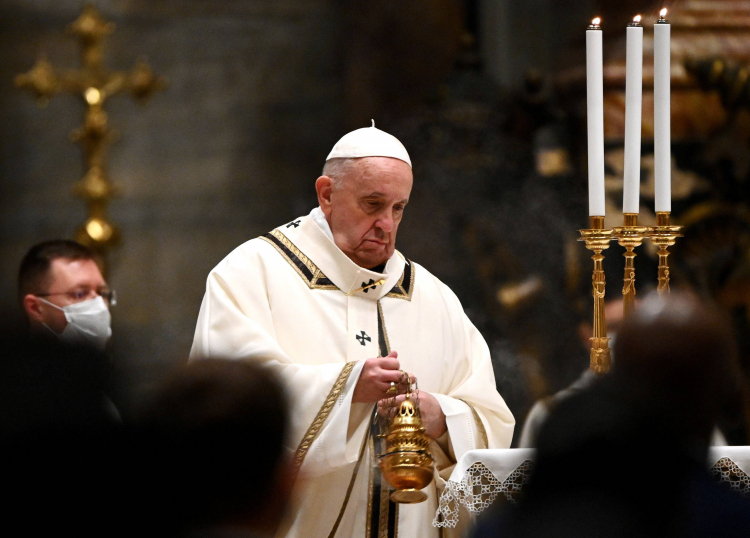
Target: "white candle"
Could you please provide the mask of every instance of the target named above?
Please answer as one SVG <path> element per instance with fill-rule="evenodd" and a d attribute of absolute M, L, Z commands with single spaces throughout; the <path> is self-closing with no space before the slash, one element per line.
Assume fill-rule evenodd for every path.
<path fill-rule="evenodd" d="M 589 212 L 589 216 L 605 216 L 604 163 L 603 95 L 603 68 L 602 35 L 599 18 L 595 18 L 586 33 L 587 102 L 588 158 Z"/>
<path fill-rule="evenodd" d="M 667 9 L 663 9 L 660 14 L 660 18 L 654 26 L 654 162 L 655 184 L 655 212 L 661 212 L 671 211 L 671 177 L 670 90 L 670 25 L 665 18 Z"/>
<path fill-rule="evenodd" d="M 626 28 L 626 99 L 625 122 L 624 161 L 623 205 L 623 213 L 639 213 L 639 205 L 641 144 L 642 99 L 642 67 L 643 45 L 643 29 L 640 23 L 640 14 L 634 18 L 633 23 Z"/>

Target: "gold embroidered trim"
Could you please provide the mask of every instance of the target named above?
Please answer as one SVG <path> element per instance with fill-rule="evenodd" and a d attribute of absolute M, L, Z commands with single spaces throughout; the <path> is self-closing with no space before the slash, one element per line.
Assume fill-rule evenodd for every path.
<path fill-rule="evenodd" d="M 416 267 L 413 262 L 409 262 L 411 269 L 411 276 L 409 284 L 409 289 L 405 290 L 409 300 L 411 300 L 412 295 L 415 283 L 416 273 Z M 403 274 L 402 279 L 403 281 Z"/>
<path fill-rule="evenodd" d="M 351 493 L 361 464 L 366 447 L 370 438 L 370 433 L 367 432 L 361 447 L 358 459 L 352 474 L 343 503 L 336 521 L 328 537 L 329 538 L 334 538 L 349 502 Z"/>
<path fill-rule="evenodd" d="M 295 262 L 275 243 L 267 237 L 263 236 L 258 237 L 274 247 L 292 267 L 308 286 L 310 289 L 331 290 L 338 290 L 339 288 L 333 284 L 318 284 L 319 281 L 324 279 L 330 281 L 314 262 L 303 253 L 278 229 L 274 229 L 270 233 L 297 257 L 310 272 L 312 276 L 311 280 L 303 273 Z M 408 289 L 404 288 L 403 283 L 405 275 L 405 269 L 402 273 L 397 283 L 385 297 L 389 297 L 403 299 L 410 301 L 414 285 L 415 275 L 415 265 L 404 258 L 400 253 L 398 253 L 411 268 L 411 276 Z"/>
<path fill-rule="evenodd" d="M 398 503 L 394 503 L 394 509 L 395 513 L 394 518 L 395 523 L 394 524 L 394 537 L 392 538 L 398 538 L 399 520 L 399 512 L 400 504 Z"/>
<path fill-rule="evenodd" d="M 276 229 L 270 232 L 276 238 L 304 263 L 305 266 L 314 274 L 319 270 L 317 266 L 293 244 L 280 230 Z"/>
<path fill-rule="evenodd" d="M 312 273 L 312 278 L 309 280 L 296 264 L 287 255 L 278 245 L 266 237 L 260 235 L 260 238 L 272 245 L 288 262 L 311 289 L 338 290 L 337 286 L 330 284 L 316 284 L 320 279 L 328 279 L 319 268 L 303 253 L 279 230 L 277 229 L 269 232 L 297 257 L 307 268 Z"/>
<path fill-rule="evenodd" d="M 378 534 L 378 538 L 388 538 L 389 503 L 390 499 L 390 488 L 385 483 L 381 484 L 380 497 L 380 513 Z"/>
<path fill-rule="evenodd" d="M 415 268 L 414 264 L 410 262 L 399 253 L 399 255 L 403 258 L 405 262 L 411 269 L 411 276 L 408 289 L 404 289 L 403 282 L 407 270 L 403 271 L 397 283 L 390 292 L 385 295 L 385 297 L 389 297 L 403 299 L 409 301 L 411 301 L 415 278 Z"/>
<path fill-rule="evenodd" d="M 369 538 L 371 535 L 371 525 L 373 500 L 374 478 L 374 467 L 370 466 L 369 470 L 368 493 L 368 505 L 366 523 L 366 529 L 365 538 Z M 374 442 L 372 437 L 368 433 L 369 441 L 369 453 L 371 456 L 375 454 Z"/>
<path fill-rule="evenodd" d="M 336 401 L 341 393 L 354 366 L 357 361 L 352 361 L 346 363 L 314 420 L 297 448 L 293 461 L 293 476 L 295 480 L 306 455 L 312 443 L 318 435 L 323 424 L 330 414 Z"/>
<path fill-rule="evenodd" d="M 382 329 L 385 341 L 387 354 L 390 354 L 391 348 L 385 323 L 384 316 L 382 309 L 381 301 L 378 299 L 377 304 L 378 315 L 380 320 L 380 325 Z"/>

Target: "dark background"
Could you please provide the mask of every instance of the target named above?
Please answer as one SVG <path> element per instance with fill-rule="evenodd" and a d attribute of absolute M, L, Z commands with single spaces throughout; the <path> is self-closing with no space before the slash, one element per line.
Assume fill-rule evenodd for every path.
<path fill-rule="evenodd" d="M 621 35 L 634 12 L 655 13 L 659 3 L 627 0 L 614 7 L 592 1 L 514 0 L 277 0 L 108 0 L 94 4 L 118 28 L 107 40 L 106 63 L 112 69 L 127 70 L 142 56 L 170 85 L 142 107 L 123 95 L 107 102 L 110 125 L 121 133 L 110 154 L 109 173 L 122 192 L 109 208 L 112 219 L 122 230 L 122 245 L 108 256 L 108 279 L 120 296 L 113 317 L 112 353 L 118 404 L 126 411 L 169 369 L 187 359 L 208 271 L 236 246 L 308 211 L 315 205 L 314 182 L 332 145 L 347 131 L 375 123 L 403 140 L 414 162 L 415 190 L 399 235 L 399 251 L 427 267 L 454 290 L 491 347 L 498 386 L 520 423 L 534 400 L 567 386 L 585 369 L 589 358 L 581 340 L 591 313 L 589 253 L 575 240 L 587 221 L 585 161 L 585 88 L 582 84 L 584 29 L 594 14 L 608 22 L 604 56 L 616 64 L 625 56 Z M 0 17 L 0 308 L 9 324 L 17 316 L 15 276 L 21 257 L 34 242 L 73 234 L 85 217 L 84 203 L 71 195 L 71 185 L 84 174 L 80 149 L 69 141 L 69 133 L 82 122 L 83 102 L 71 95 L 55 96 L 44 109 L 12 83 L 14 76 L 29 70 L 41 52 L 59 69 L 78 66 L 77 44 L 64 30 L 81 12 L 81 1 L 1 0 Z M 728 274 L 744 274 L 746 222 L 735 206 L 728 255 L 705 291 L 717 295 Z M 705 129 L 674 148 L 703 179 L 717 174 L 717 157 L 695 158 L 720 131 Z M 729 199 L 741 207 L 748 201 L 743 189 L 726 193 L 713 184 L 682 207 L 683 213 L 701 202 Z M 608 250 L 608 296 L 618 298 L 622 280 L 618 246 Z M 655 283 L 653 251 L 638 257 L 640 291 Z M 732 130 L 723 116 L 715 121 L 740 156 L 747 145 L 746 130 Z M 725 292 L 737 300 L 729 307 L 742 327 L 747 293 Z M 744 184 L 745 171 L 732 167 L 722 184 Z M 551 168 L 540 165 L 545 157 L 563 154 L 563 162 Z M 607 135 L 615 160 L 621 143 L 616 132 Z M 617 170 L 609 170 L 610 191 L 617 191 Z M 648 128 L 644 128 L 644 159 L 649 151 Z M 742 47 L 732 58 L 750 55 L 750 47 Z M 748 37 L 750 24 L 734 32 Z M 698 266 L 708 254 L 697 248 Z M 608 87 L 621 91 L 615 76 Z M 652 113 L 644 102 L 644 119 Z"/>

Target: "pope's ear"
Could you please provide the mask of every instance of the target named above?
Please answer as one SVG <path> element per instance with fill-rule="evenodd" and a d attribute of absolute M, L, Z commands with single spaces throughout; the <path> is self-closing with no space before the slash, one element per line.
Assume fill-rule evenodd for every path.
<path fill-rule="evenodd" d="M 328 212 L 331 204 L 331 199 L 333 188 L 333 180 L 328 176 L 319 176 L 315 184 L 319 204 L 325 215 Z"/>
<path fill-rule="evenodd" d="M 43 322 L 43 315 L 41 311 L 41 303 L 37 297 L 31 294 L 27 294 L 23 299 L 23 304 L 24 310 L 27 315 L 31 320 L 39 322 Z"/>

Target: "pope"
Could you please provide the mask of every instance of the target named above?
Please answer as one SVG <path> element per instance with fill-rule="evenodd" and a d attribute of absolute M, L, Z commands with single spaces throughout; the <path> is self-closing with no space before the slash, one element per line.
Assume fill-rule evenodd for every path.
<path fill-rule="evenodd" d="M 314 182 L 320 207 L 238 247 L 210 272 L 198 319 L 190 358 L 219 357 L 260 361 L 279 371 L 293 401 L 287 445 L 291 454 L 297 501 L 277 535 L 311 538 L 402 536 L 412 538 L 438 537 L 438 529 L 432 526 L 441 489 L 454 464 L 466 451 L 478 448 L 509 448 L 515 420 L 497 390 L 489 350 L 451 290 L 423 267 L 395 250 L 397 233 L 409 201 L 413 180 L 411 161 L 405 147 L 393 136 L 376 128 L 372 126 L 350 132 L 337 142 L 328 156 L 321 176 Z M 404 398 L 403 370 L 418 384 L 419 405 L 436 467 L 434 481 L 423 490 L 428 500 L 418 504 L 393 504 L 388 484 L 381 480 L 376 461 L 377 432 L 371 428 L 376 410 Z"/>

